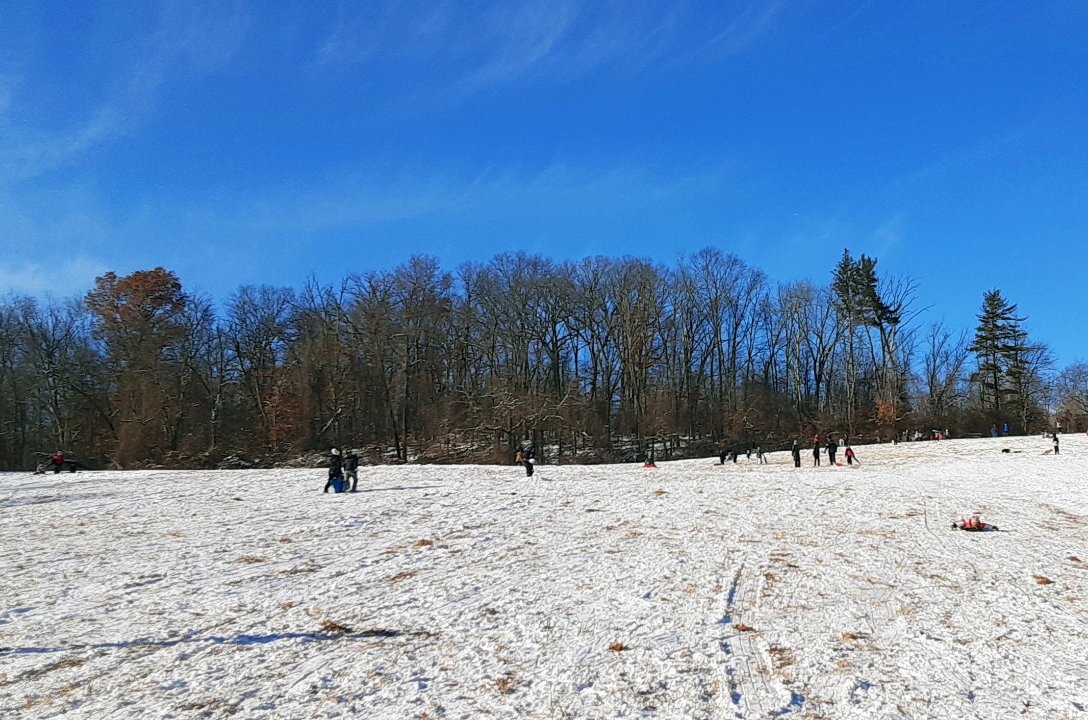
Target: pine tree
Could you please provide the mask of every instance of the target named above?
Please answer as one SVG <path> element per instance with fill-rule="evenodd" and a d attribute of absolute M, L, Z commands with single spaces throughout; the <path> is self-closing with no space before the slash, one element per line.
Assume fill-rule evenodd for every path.
<path fill-rule="evenodd" d="M 1009 303 L 997 289 L 985 293 L 973 344 L 968 350 L 975 353 L 978 361 L 978 369 L 975 378 L 979 386 L 983 407 L 998 415 L 1006 407 L 1017 404 L 1019 391 L 1024 385 L 1024 379 L 1026 355 L 1030 349 L 1027 343 L 1027 337 L 1021 324 L 1025 319 L 1017 316 L 1017 306 Z"/>
<path fill-rule="evenodd" d="M 856 392 L 858 380 L 855 340 L 859 329 L 878 331 L 882 358 L 877 362 L 875 347 L 871 339 L 868 344 L 872 358 L 873 366 L 878 368 L 877 385 L 883 403 L 892 410 L 883 414 L 895 419 L 900 398 L 900 380 L 895 358 L 894 327 L 901 322 L 901 311 L 888 305 L 879 292 L 876 268 L 877 260 L 863 254 L 855 262 L 847 249 L 833 274 L 832 288 L 838 313 L 847 325 L 846 391 L 847 397 L 847 420 L 852 434 L 857 403 Z"/>

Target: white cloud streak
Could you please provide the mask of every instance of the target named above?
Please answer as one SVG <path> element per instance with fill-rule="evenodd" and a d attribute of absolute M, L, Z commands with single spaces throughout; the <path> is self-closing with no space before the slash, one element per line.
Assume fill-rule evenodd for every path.
<path fill-rule="evenodd" d="M 563 82 L 606 67 L 617 72 L 628 73 L 662 64 L 715 61 L 741 50 L 773 31 L 784 14 L 784 0 L 758 0 L 721 4 L 700 3 L 695 0 L 668 2 L 661 0 L 594 0 L 559 0 L 552 2 L 525 0 L 518 2 L 493 2 L 485 5 L 441 2 L 420 10 L 399 2 L 355 12 L 341 11 L 316 53 L 316 66 L 351 68 L 388 58 L 429 67 L 435 83 L 444 83 L 446 93 L 467 94 L 498 84 L 527 79 Z"/>
<path fill-rule="evenodd" d="M 248 19 L 238 3 L 201 5 L 169 1 L 161 3 L 155 26 L 117 51 L 124 60 L 109 83 L 112 87 L 97 107 L 84 112 L 86 119 L 62 130 L 43 130 L 37 127 L 12 123 L 9 118 L 11 108 L 22 100 L 26 115 L 33 115 L 35 89 L 23 78 L 0 67 L 0 184 L 31 180 L 74 161 L 93 148 L 121 137 L 143 123 L 155 108 L 163 85 L 171 72 L 178 70 L 196 74 L 210 73 L 226 64 L 236 51 L 248 25 Z"/>
<path fill-rule="evenodd" d="M 107 268 L 101 263 L 88 257 L 80 257 L 51 263 L 10 264 L 6 263 L 0 264 L 0 294 L 28 295 L 38 297 L 50 296 L 67 297 L 76 292 L 84 291 L 92 287 L 94 278 L 104 273 Z"/>

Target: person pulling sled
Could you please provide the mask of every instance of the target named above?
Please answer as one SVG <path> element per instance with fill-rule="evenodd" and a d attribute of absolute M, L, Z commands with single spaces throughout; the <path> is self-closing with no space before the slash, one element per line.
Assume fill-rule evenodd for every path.
<path fill-rule="evenodd" d="M 344 491 L 343 468 L 342 458 L 338 449 L 332 448 L 329 460 L 328 480 L 324 488 L 323 493 L 327 493 L 331 486 L 336 494 Z"/>
<path fill-rule="evenodd" d="M 982 522 L 978 516 L 972 516 L 970 518 L 957 520 L 951 526 L 953 530 L 962 530 L 972 532 L 995 531 L 999 530 L 997 526 Z"/>

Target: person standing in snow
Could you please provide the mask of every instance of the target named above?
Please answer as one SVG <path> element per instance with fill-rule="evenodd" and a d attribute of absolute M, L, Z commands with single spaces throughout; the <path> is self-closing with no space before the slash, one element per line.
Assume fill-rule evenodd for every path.
<path fill-rule="evenodd" d="M 1059 440 L 1056 432 L 1053 436 L 1053 454 L 1059 454 Z"/>
<path fill-rule="evenodd" d="M 720 460 L 719 464 L 724 466 L 727 458 L 728 452 L 726 449 L 722 448 L 719 453 L 719 460 Z"/>
<path fill-rule="evenodd" d="M 991 431 L 991 435 L 994 439 L 998 436 L 998 432 L 996 424 L 992 426 Z"/>
<path fill-rule="evenodd" d="M 837 449 L 837 445 L 833 439 L 829 439 L 827 445 L 827 452 L 830 466 L 835 466 L 835 457 Z"/>
<path fill-rule="evenodd" d="M 757 460 L 758 464 L 766 464 L 767 462 L 765 455 L 762 450 L 761 446 L 757 446 L 756 450 Z"/>
<path fill-rule="evenodd" d="M 349 450 L 347 455 L 344 458 L 343 466 L 344 470 L 345 483 L 351 481 L 350 492 L 357 492 L 357 472 L 359 461 L 357 454 L 353 450 Z"/>
<path fill-rule="evenodd" d="M 1002 432 L 1004 437 L 1009 435 L 1009 427 L 1006 421 L 1003 425 Z"/>
<path fill-rule="evenodd" d="M 820 446 L 817 436 L 817 440 L 814 444 L 813 449 L 813 458 L 814 462 L 813 467 L 820 466 Z"/>
<path fill-rule="evenodd" d="M 533 446 L 529 445 L 525 450 L 523 454 L 523 462 L 526 472 L 526 477 L 532 477 L 534 470 L 534 458 L 535 452 Z"/>
<path fill-rule="evenodd" d="M 856 458 L 856 456 L 851 446 L 846 446 L 845 453 L 846 460 L 848 465 L 852 465 Z"/>
<path fill-rule="evenodd" d="M 338 479 L 342 479 L 342 460 L 340 452 L 337 448 L 332 448 L 330 455 L 329 462 L 328 479 L 323 491 L 323 493 L 327 493 L 329 489 L 332 485 L 334 480 Z"/>
<path fill-rule="evenodd" d="M 796 469 L 801 467 L 801 457 L 800 448 L 797 440 L 794 440 L 792 448 L 791 453 L 793 457 Z"/>
<path fill-rule="evenodd" d="M 62 451 L 58 450 L 55 454 L 52 460 L 54 468 L 54 474 L 60 473 L 64 466 L 65 462 L 65 457 Z"/>

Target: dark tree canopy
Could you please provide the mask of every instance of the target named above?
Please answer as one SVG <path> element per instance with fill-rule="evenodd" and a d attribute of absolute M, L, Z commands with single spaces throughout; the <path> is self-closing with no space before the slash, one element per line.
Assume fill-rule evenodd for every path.
<path fill-rule="evenodd" d="M 532 441 L 563 461 L 606 461 L 635 457 L 641 452 L 711 452 L 721 445 L 783 447 L 817 433 L 870 441 L 938 427 L 963 432 L 983 430 L 1001 414 L 1026 432 L 1047 424 L 1046 348 L 1030 341 L 1015 307 L 995 291 L 986 294 L 973 344 L 936 325 L 918 343 L 913 282 L 879 275 L 876 258 L 844 252 L 827 285 L 799 282 L 774 286 L 763 272 L 716 248 L 706 248 L 668 267 L 636 257 L 592 257 L 566 263 L 520 252 L 446 271 L 434 258 L 416 257 L 389 271 L 350 275 L 336 286 L 310 282 L 300 289 L 242 286 L 217 313 L 210 300 L 185 291 L 178 276 L 164 268 L 100 277 L 82 301 L 40 303 L 27 298 L 0 299 L 0 466 L 11 468 L 32 466 L 36 452 L 70 451 L 98 466 L 200 466 L 276 462 L 342 445 L 360 448 L 371 461 L 507 461 L 521 442 Z M 1059 386 L 1071 423 L 1084 414 L 1082 374 L 1069 370 Z M 978 371 L 970 376 L 965 360 L 974 353 Z"/>

